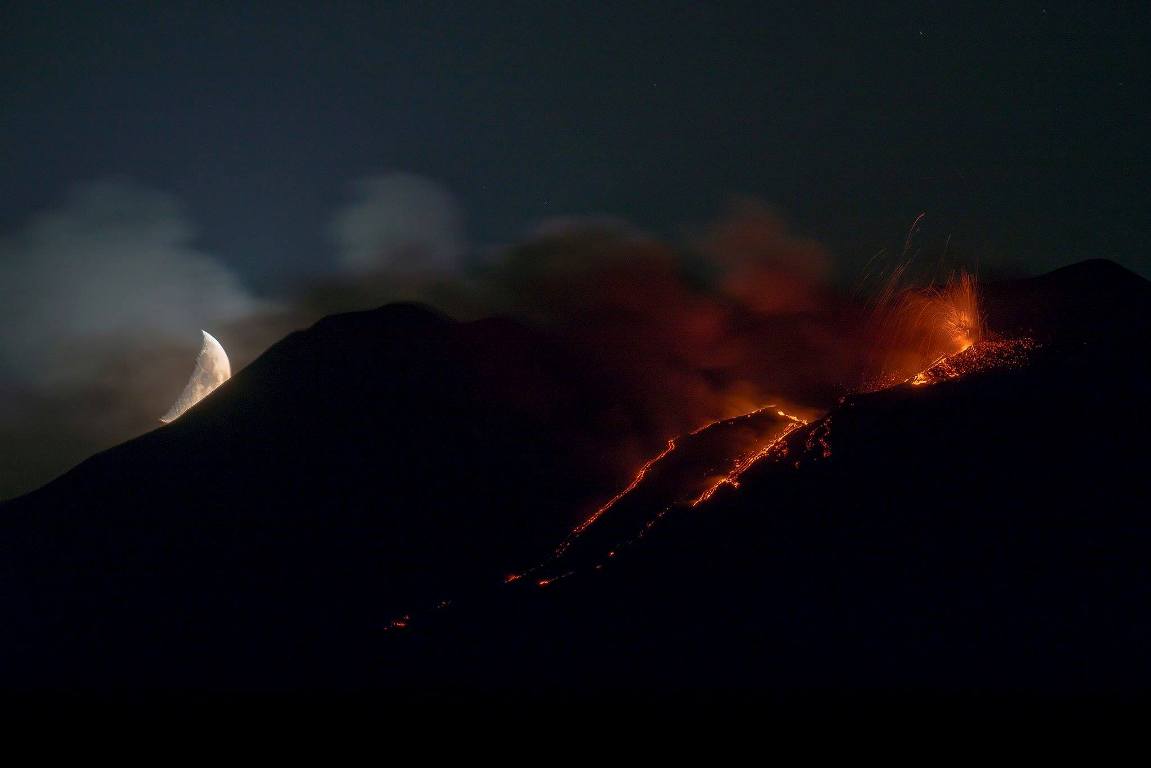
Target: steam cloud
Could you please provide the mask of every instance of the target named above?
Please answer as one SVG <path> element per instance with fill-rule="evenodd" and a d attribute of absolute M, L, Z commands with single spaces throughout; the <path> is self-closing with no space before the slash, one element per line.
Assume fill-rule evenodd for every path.
<path fill-rule="evenodd" d="M 0 428 L 5 448 L 0 453 L 0 499 L 32 487 L 92 453 L 150 428 L 186 375 L 199 330 L 239 322 L 269 308 L 251 295 L 224 264 L 191 246 L 195 230 L 176 198 L 128 180 L 116 179 L 73 186 L 58 206 L 43 212 L 0 239 Z"/>
<path fill-rule="evenodd" d="M 81 386 L 91 381 L 109 355 L 109 347 L 194 337 L 199 329 L 230 322 L 254 313 L 260 306 L 224 265 L 189 245 L 195 232 L 178 202 L 171 196 L 128 181 L 106 181 L 73 187 L 60 207 L 40 214 L 11 236 L 0 240 L 0 324 L 9 331 L 0 339 L 0 364 L 4 377 L 41 389 Z"/>
<path fill-rule="evenodd" d="M 667 243 L 611 217 L 568 217 L 541 222 L 524 241 L 478 260 L 468 260 L 460 206 L 443 186 L 419 176 L 392 172 L 354 183 L 352 201 L 334 213 L 330 230 L 338 269 L 272 304 L 256 299 L 221 262 L 191 246 L 195 229 L 174 197 L 121 179 L 74 187 L 59 207 L 41 214 L 0 241 L 0 398 L 0 434 L 22 450 L 0 456 L 0 499 L 35 486 L 88 455 L 155 426 L 187 376 L 201 327 L 219 335 L 238 369 L 281 336 L 326 314 L 368 308 L 395 300 L 422 300 L 464 320 L 497 314 L 515 317 L 559 339 L 612 383 L 618 399 L 609 433 L 619 434 L 619 446 L 604 446 L 626 464 L 643 458 L 673 435 L 777 400 L 796 410 L 821 408 L 860 376 L 859 308 L 829 287 L 832 259 L 818 243 L 790 232 L 780 217 L 754 200 L 739 202 L 701 235 L 685 243 Z"/>
<path fill-rule="evenodd" d="M 451 193 L 436 182 L 413 174 L 393 173 L 359 180 L 354 186 L 355 200 L 336 215 L 331 233 L 338 249 L 340 265 L 355 274 L 373 273 L 385 270 L 404 272 L 444 271 L 458 268 L 465 250 L 460 209 Z"/>

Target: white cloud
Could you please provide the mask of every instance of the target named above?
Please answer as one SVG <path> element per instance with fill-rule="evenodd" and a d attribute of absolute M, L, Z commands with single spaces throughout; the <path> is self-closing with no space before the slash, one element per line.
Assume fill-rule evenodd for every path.
<path fill-rule="evenodd" d="M 355 200 L 336 215 L 331 232 L 338 249 L 341 267 L 353 273 L 368 273 L 386 270 L 413 272 L 455 271 L 459 266 L 465 249 L 461 210 L 452 194 L 440 184 L 421 176 L 404 173 L 393 173 L 359 180 L 354 186 Z"/>
<path fill-rule="evenodd" d="M 259 303 L 243 288 L 234 274 L 222 263 L 191 246 L 194 229 L 176 198 L 127 180 L 106 180 L 71 187 L 61 205 L 36 215 L 17 230 L 0 238 L 0 373 L 40 390 L 86 384 L 109 362 L 108 349 L 198 338 L 198 330 L 237 320 L 259 309 Z"/>

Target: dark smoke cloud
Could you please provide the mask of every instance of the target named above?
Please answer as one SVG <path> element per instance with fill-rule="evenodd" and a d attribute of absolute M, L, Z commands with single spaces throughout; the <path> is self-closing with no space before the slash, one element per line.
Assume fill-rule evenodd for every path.
<path fill-rule="evenodd" d="M 0 345 L 1 432 L 7 447 L 0 463 L 0 498 L 31 488 L 90 454 L 152 428 L 183 386 L 203 327 L 223 341 L 237 370 L 282 336 L 329 313 L 369 308 L 394 300 L 423 300 L 462 320 L 499 314 L 516 318 L 560 339 L 619 393 L 620 462 L 635 462 L 672 435 L 773 402 L 801 411 L 820 409 L 860 377 L 859 309 L 830 287 L 833 261 L 818 243 L 789 231 L 781 217 L 756 201 L 738 201 L 710 227 L 683 243 L 667 243 L 619 219 L 605 216 L 556 218 L 539 223 L 522 242 L 469 258 L 459 207 L 446 188 L 410 174 L 386 174 L 357 182 L 350 202 L 332 217 L 335 270 L 272 302 L 255 298 L 221 261 L 191 246 L 195 228 L 175 198 L 124 180 L 75 187 L 59 206 L 35 218 L 2 241 L 0 321 L 8 331 Z"/>
<path fill-rule="evenodd" d="M 486 278 L 492 309 L 560 332 L 598 366 L 616 376 L 635 404 L 636 430 L 657 440 L 776 401 L 801 410 L 821 409 L 858 379 L 860 361 L 852 335 L 860 325 L 854 305 L 829 287 L 831 263 L 827 252 L 811 240 L 791 234 L 778 216 L 760 204 L 738 203 L 695 242 L 679 248 L 626 227 L 606 226 L 600 219 L 553 230 L 509 250 L 501 264 Z"/>

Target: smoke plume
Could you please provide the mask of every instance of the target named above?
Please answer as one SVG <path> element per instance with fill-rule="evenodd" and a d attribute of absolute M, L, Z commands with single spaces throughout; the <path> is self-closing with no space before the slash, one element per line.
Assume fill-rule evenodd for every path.
<path fill-rule="evenodd" d="M 778 214 L 756 201 L 738 201 L 699 234 L 680 242 L 666 241 L 612 216 L 568 217 L 540 222 L 523 241 L 476 256 L 467 249 L 460 208 L 445 187 L 419 176 L 391 172 L 354 183 L 352 198 L 330 220 L 336 268 L 272 302 L 255 298 L 220 260 L 194 247 L 195 228 L 176 198 L 125 180 L 77 186 L 57 205 L 0 240 L 0 326 L 6 329 L 0 345 L 0 432 L 15 450 L 0 456 L 0 498 L 33 487 L 93 452 L 152 428 L 183 386 L 203 327 L 220 338 L 237 370 L 285 334 L 331 313 L 371 308 L 395 300 L 424 301 L 463 321 L 496 315 L 511 317 L 557 339 L 601 380 L 611 382 L 614 445 L 602 448 L 625 464 L 642 458 L 677 434 L 775 402 L 801 414 L 821 410 L 860 381 L 865 349 L 863 308 L 833 287 L 834 260 L 816 241 L 792 232 Z"/>

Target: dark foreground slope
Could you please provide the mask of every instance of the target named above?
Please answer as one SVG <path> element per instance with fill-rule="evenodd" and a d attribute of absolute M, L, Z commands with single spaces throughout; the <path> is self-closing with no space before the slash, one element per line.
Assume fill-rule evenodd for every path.
<path fill-rule="evenodd" d="M 0 685 L 286 684 L 356 679 L 382 628 L 397 611 L 452 595 L 466 579 L 498 579 L 562 537 L 594 499 L 610 494 L 619 480 L 610 464 L 617 407 L 591 375 L 547 339 L 505 320 L 460 324 L 415 306 L 395 305 L 374 311 L 332 317 L 286 338 L 177 421 L 91 459 L 37 492 L 0 506 Z"/>
<path fill-rule="evenodd" d="M 788 694 L 869 693 L 1095 694 L 1145 692 L 1151 684 L 1151 531 L 1148 415 L 1151 285 L 1106 263 L 1089 263 L 997 290 L 993 299 L 1008 303 L 1013 290 L 1027 300 L 1013 328 L 1044 340 L 1025 365 L 920 387 L 908 385 L 848 399 L 826 418 L 788 436 L 786 454 L 761 462 L 703 506 L 673 510 L 638 544 L 594 567 L 544 585 L 524 579 L 494 591 L 483 600 L 432 613 L 406 631 L 390 635 L 380 674 L 416 685 L 570 688 L 724 688 Z"/>

